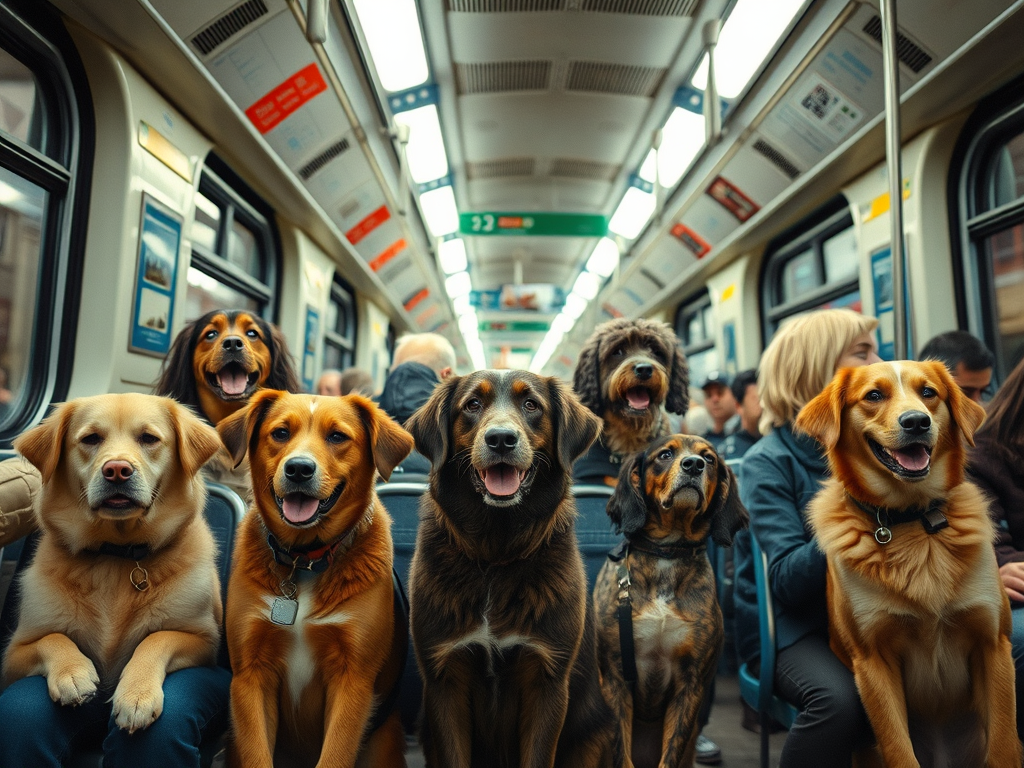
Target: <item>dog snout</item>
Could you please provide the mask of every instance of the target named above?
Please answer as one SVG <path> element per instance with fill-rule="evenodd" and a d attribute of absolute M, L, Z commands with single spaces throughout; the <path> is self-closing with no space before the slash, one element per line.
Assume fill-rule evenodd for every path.
<path fill-rule="evenodd" d="M 309 458 L 296 457 L 287 460 L 284 467 L 284 474 L 287 479 L 295 483 L 304 483 L 310 480 L 315 474 L 317 467 L 316 463 Z"/>
<path fill-rule="evenodd" d="M 244 341 L 240 336 L 232 335 L 224 338 L 222 342 L 222 349 L 227 352 L 241 352 L 244 348 Z"/>
<path fill-rule="evenodd" d="M 134 467 L 127 461 L 121 460 L 110 460 L 103 464 L 101 470 L 104 479 L 112 483 L 121 483 L 126 481 L 131 478 L 135 471 Z"/>
<path fill-rule="evenodd" d="M 506 455 L 513 451 L 518 445 L 519 437 L 516 431 L 508 428 L 495 427 L 487 430 L 484 436 L 484 441 L 488 448 L 501 455 Z"/>
<path fill-rule="evenodd" d="M 682 470 L 688 475 L 696 477 L 702 474 L 706 466 L 705 460 L 699 456 L 687 456 L 681 463 Z"/>
<path fill-rule="evenodd" d="M 639 363 L 634 366 L 634 373 L 639 380 L 648 380 L 653 376 L 654 368 L 652 364 L 648 363 Z"/>
<path fill-rule="evenodd" d="M 920 411 L 913 410 L 905 412 L 899 416 L 898 422 L 903 430 L 908 434 L 912 436 L 921 436 L 929 432 L 931 424 L 930 414 Z"/>

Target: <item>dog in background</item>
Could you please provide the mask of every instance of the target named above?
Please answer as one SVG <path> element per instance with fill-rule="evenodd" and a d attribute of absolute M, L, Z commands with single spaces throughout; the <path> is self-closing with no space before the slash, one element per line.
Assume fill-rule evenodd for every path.
<path fill-rule="evenodd" d="M 722 546 L 731 546 L 734 534 L 748 523 L 748 514 L 740 502 L 734 474 L 706 440 L 695 436 L 675 434 L 657 440 L 625 461 L 607 512 L 616 528 L 627 537 L 623 545 L 604 565 L 595 584 L 594 603 L 598 632 L 598 656 L 605 696 L 614 705 L 625 751 L 635 766 L 693 766 L 698 732 L 697 720 L 702 699 L 715 673 L 724 638 L 723 619 L 718 603 L 715 578 L 705 548 L 709 537 Z M 619 614 L 620 605 L 630 607 L 631 619 L 625 624 Z"/>
<path fill-rule="evenodd" d="M 202 512 L 207 494 L 198 469 L 221 447 L 215 431 L 170 398 L 130 393 L 81 398 L 59 406 L 47 419 L 15 440 L 14 447 L 41 472 L 42 486 L 36 512 L 42 534 L 35 557 L 22 575 L 19 622 L 3 661 L 5 683 L 33 675 L 45 676 L 51 699 L 72 708 L 97 696 L 111 697 L 116 726 L 131 732 L 148 727 L 162 714 L 164 677 L 178 669 L 214 664 L 219 639 L 222 609 L 213 538 Z"/>
<path fill-rule="evenodd" d="M 560 381 L 521 371 L 479 371 L 468 376 L 447 378 L 406 424 L 419 450 L 431 461 L 430 490 L 422 496 L 418 538 L 411 571 L 411 622 L 414 647 L 424 683 L 422 739 L 427 765 L 437 768 L 482 768 L 496 765 L 610 767 L 616 733 L 612 712 L 602 695 L 597 674 L 593 617 L 586 591 L 585 574 L 575 535 L 570 468 L 596 437 L 601 424 Z"/>
<path fill-rule="evenodd" d="M 209 312 L 184 327 L 175 338 L 156 386 L 155 394 L 168 396 L 196 409 L 214 426 L 244 406 L 255 392 L 262 388 L 298 392 L 302 389 L 284 336 L 278 328 L 248 310 L 220 310 Z"/>
<path fill-rule="evenodd" d="M 965 447 L 984 418 L 984 409 L 964 396 L 942 363 L 902 361 L 841 370 L 823 392 L 803 407 L 795 427 L 815 437 L 826 449 L 833 476 L 811 502 L 808 515 L 816 537 L 828 560 L 828 610 L 831 647 L 853 673 L 883 761 L 890 768 L 925 765 L 1020 768 L 1023 753 L 1016 732 L 1010 605 L 999 578 L 993 546 L 994 530 L 982 492 L 964 479 Z"/>
<path fill-rule="evenodd" d="M 229 749 L 229 765 L 248 768 L 279 766 L 404 766 L 404 736 L 394 700 L 407 648 L 406 631 L 396 628 L 389 516 L 374 491 L 377 474 L 386 479 L 412 448 L 412 438 L 371 401 L 361 396 L 321 397 L 262 390 L 244 408 L 217 425 L 223 440 L 237 463 L 248 453 L 253 483 L 253 504 L 241 525 L 230 581 L 226 631 L 233 672 L 231 687 L 232 738 Z"/>
<path fill-rule="evenodd" d="M 671 432 L 666 411 L 680 415 L 685 414 L 688 406 L 688 367 L 677 337 L 667 324 L 642 318 L 634 320 L 617 319 L 598 325 L 580 351 L 573 379 L 573 386 L 583 404 L 604 421 L 600 440 L 575 470 L 577 480 L 604 480 L 614 485 L 621 459 L 627 455 L 644 449 L 650 441 Z"/>

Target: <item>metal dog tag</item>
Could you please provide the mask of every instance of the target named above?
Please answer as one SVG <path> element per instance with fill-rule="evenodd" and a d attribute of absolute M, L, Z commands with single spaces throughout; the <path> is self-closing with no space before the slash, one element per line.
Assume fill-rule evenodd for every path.
<path fill-rule="evenodd" d="M 298 606 L 297 600 L 282 597 L 278 597 L 273 601 L 270 617 L 271 621 L 276 624 L 289 626 L 294 625 L 296 619 Z"/>

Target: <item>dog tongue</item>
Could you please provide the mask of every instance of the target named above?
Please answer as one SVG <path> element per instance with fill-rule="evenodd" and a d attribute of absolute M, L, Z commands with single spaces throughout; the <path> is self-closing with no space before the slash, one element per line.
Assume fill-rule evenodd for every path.
<path fill-rule="evenodd" d="M 319 500 L 300 493 L 292 493 L 286 495 L 283 499 L 282 508 L 285 518 L 292 523 L 303 523 L 309 520 L 317 511 L 319 504 Z"/>
<path fill-rule="evenodd" d="M 505 464 L 498 464 L 482 471 L 482 478 L 488 492 L 495 496 L 508 496 L 514 494 L 519 488 L 521 481 L 519 472 L 512 466 Z"/>
<path fill-rule="evenodd" d="M 650 403 L 650 394 L 644 387 L 632 387 L 626 393 L 626 398 L 630 406 L 635 409 L 640 410 L 646 409 Z"/>
<path fill-rule="evenodd" d="M 244 393 L 247 383 L 247 376 L 241 368 L 234 365 L 230 365 L 217 374 L 218 382 L 221 388 L 226 394 L 233 395 L 238 395 Z"/>
<path fill-rule="evenodd" d="M 929 456 L 925 447 L 919 444 L 915 444 L 903 449 L 892 450 L 892 455 L 903 468 L 912 471 L 919 471 L 925 469 L 929 463 Z"/>

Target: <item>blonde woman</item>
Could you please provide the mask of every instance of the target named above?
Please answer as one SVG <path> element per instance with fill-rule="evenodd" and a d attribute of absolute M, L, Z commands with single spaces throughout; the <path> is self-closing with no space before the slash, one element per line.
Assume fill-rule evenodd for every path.
<path fill-rule="evenodd" d="M 811 536 L 803 511 L 829 472 L 819 446 L 812 438 L 794 433 L 791 425 L 800 409 L 824 388 L 839 369 L 879 362 L 873 331 L 878 321 L 846 309 L 818 310 L 789 320 L 776 333 L 760 360 L 758 386 L 763 408 L 761 431 L 767 435 L 748 450 L 743 460 L 740 482 L 741 499 L 751 515 L 751 530 L 767 556 L 776 617 L 777 645 L 775 691 L 800 710 L 787 738 L 781 758 L 781 768 L 821 767 L 842 768 L 850 765 L 853 750 L 872 737 L 851 673 L 829 649 L 826 609 L 826 559 Z M 756 601 L 749 539 L 736 539 L 736 580 L 737 648 L 742 661 L 753 662 L 758 652 Z"/>

